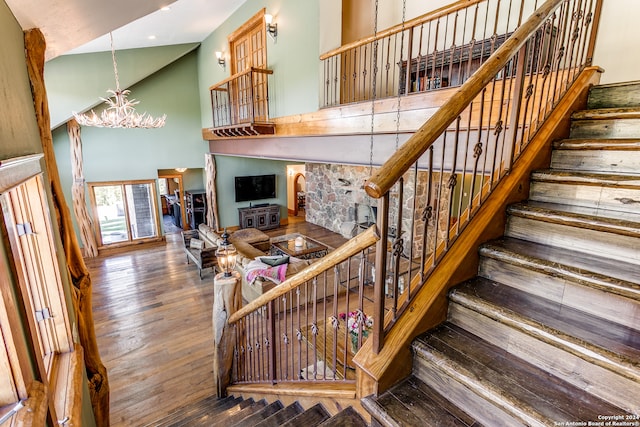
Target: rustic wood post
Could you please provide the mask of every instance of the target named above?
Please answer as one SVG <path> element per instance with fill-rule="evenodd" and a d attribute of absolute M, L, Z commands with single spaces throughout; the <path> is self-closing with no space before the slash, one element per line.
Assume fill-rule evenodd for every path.
<path fill-rule="evenodd" d="M 107 371 L 100 358 L 94 327 L 92 307 L 92 282 L 83 258 L 72 223 L 69 209 L 65 201 L 60 181 L 53 145 L 47 96 L 44 80 L 44 63 L 46 43 L 42 32 L 36 28 L 24 32 L 26 61 L 43 152 L 58 226 L 66 258 L 68 273 L 72 282 L 73 301 L 77 323 L 80 343 L 84 350 L 84 360 L 88 379 L 90 396 L 97 427 L 109 427 L 109 385 Z"/>
<path fill-rule="evenodd" d="M 214 342 L 214 379 L 216 383 L 217 392 L 217 396 L 221 397 L 225 396 L 227 387 L 231 381 L 231 373 L 234 353 L 234 349 L 236 342 L 236 325 L 229 325 L 227 321 L 231 315 L 240 309 L 242 305 L 241 286 L 240 287 L 241 280 L 240 273 L 234 271 L 230 277 L 225 277 L 223 272 L 218 274 L 214 277 L 214 300 L 212 313 Z"/>
<path fill-rule="evenodd" d="M 219 224 L 217 202 L 216 179 L 216 171 L 215 156 L 212 154 L 205 154 L 206 187 L 207 208 L 206 217 L 206 223 L 215 230 L 219 230 Z"/>
<path fill-rule="evenodd" d="M 85 182 L 83 170 L 83 161 L 81 131 L 80 126 L 75 119 L 70 119 L 67 123 L 67 129 L 70 140 L 71 150 L 72 178 L 73 176 L 72 193 L 72 203 L 84 249 L 84 256 L 93 258 L 98 255 L 97 243 L 93 232 L 92 221 L 87 211 L 85 193 Z"/>

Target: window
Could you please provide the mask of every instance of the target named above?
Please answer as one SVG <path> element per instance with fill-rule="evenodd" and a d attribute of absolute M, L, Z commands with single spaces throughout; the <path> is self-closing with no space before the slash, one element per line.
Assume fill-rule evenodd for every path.
<path fill-rule="evenodd" d="M 228 37 L 231 55 L 231 75 L 253 68 L 265 69 L 267 64 L 265 27 L 264 16 L 265 10 L 263 9 L 255 15 Z M 231 89 L 232 104 L 237 109 L 234 113 L 238 123 L 250 121 L 252 116 L 254 122 L 266 121 L 268 119 L 264 101 L 267 97 L 267 74 L 256 73 L 253 80 L 239 79 Z"/>
<path fill-rule="evenodd" d="M 159 234 L 158 216 L 154 181 L 132 181 L 128 182 L 89 183 L 91 204 L 94 215 L 94 223 L 96 235 L 100 246 L 119 244 L 126 244 L 136 241 L 156 238 Z"/>
<path fill-rule="evenodd" d="M 34 379 L 48 387 L 49 420 L 64 418 L 67 393 L 74 388 L 68 385 L 77 380 L 73 375 L 61 376 L 60 371 L 71 357 L 77 357 L 74 347 L 68 310 L 56 247 L 50 214 L 41 175 L 37 174 L 7 189 L 0 196 L 1 215 L 0 228 L 6 258 L 0 259 L 0 336 L 6 345 L 0 353 L 0 406 L 9 405 L 17 400 L 27 398 L 27 389 Z M 35 363 L 32 374 L 31 359 Z"/>
<path fill-rule="evenodd" d="M 43 190 L 40 176 L 36 176 L 4 194 L 1 200 L 19 281 L 23 295 L 26 312 L 31 316 L 30 321 L 34 326 L 40 354 L 44 363 L 44 368 L 49 376 L 52 371 L 51 367 L 56 354 L 72 351 L 73 347 L 61 279 L 56 258 L 56 251 L 53 245 L 53 235 L 47 212 L 46 197 Z"/>

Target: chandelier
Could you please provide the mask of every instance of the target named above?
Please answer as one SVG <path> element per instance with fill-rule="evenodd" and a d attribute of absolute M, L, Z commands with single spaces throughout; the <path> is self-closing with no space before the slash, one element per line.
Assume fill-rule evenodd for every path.
<path fill-rule="evenodd" d="M 114 128 L 159 128 L 165 126 L 166 115 L 154 119 L 152 116 L 145 112 L 141 114 L 136 112 L 135 107 L 140 101 L 126 98 L 130 94 L 130 90 L 121 90 L 120 86 L 112 34 L 110 31 L 111 51 L 115 77 L 116 87 L 115 91 L 110 89 L 106 92 L 111 95 L 107 98 L 99 98 L 107 104 L 107 105 L 100 115 L 96 114 L 92 109 L 90 113 L 84 114 L 80 114 L 73 112 L 74 117 L 80 125 L 87 126 Z"/>

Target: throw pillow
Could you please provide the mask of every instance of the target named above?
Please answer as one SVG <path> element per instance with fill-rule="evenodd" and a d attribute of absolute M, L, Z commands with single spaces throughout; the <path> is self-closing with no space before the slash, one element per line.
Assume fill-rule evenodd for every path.
<path fill-rule="evenodd" d="M 276 266 L 289 263 L 289 256 L 282 256 L 280 257 L 260 257 L 260 261 L 270 266 Z"/>
<path fill-rule="evenodd" d="M 204 241 L 201 240 L 196 238 L 192 238 L 190 241 L 190 248 L 196 249 L 200 249 L 200 250 L 204 248 Z"/>

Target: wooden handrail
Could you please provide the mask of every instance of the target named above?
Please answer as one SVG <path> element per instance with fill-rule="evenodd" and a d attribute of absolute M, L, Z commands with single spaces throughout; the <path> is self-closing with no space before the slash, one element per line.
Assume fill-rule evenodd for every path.
<path fill-rule="evenodd" d="M 375 225 L 356 236 L 320 260 L 312 264 L 300 272 L 269 291 L 263 294 L 230 316 L 228 323 L 231 324 L 236 322 L 263 306 L 305 283 L 307 281 L 332 268 L 350 257 L 374 244 L 380 238 Z"/>
<path fill-rule="evenodd" d="M 471 102 L 505 65 L 507 61 L 515 55 L 526 42 L 529 37 L 539 28 L 563 0 L 548 0 L 545 4 L 535 11 L 532 16 L 509 37 L 480 67 L 441 108 L 414 133 L 381 167 L 365 184 L 365 190 L 370 197 L 379 198 L 388 192 L 401 176 L 409 169 L 443 132 L 465 109 Z"/>
<path fill-rule="evenodd" d="M 217 88 L 223 85 L 244 75 L 254 72 L 266 74 L 273 74 L 273 70 L 250 67 L 223 80 L 209 87 L 209 90 L 217 90 Z"/>
<path fill-rule="evenodd" d="M 468 7 L 486 0 L 461 0 L 447 5 L 407 21 L 403 24 L 399 24 L 379 32 L 374 37 L 373 35 L 344 45 L 340 47 L 325 53 L 320 56 L 320 60 L 324 60 L 328 58 L 345 52 L 352 49 L 392 35 L 406 29 L 420 25 L 427 22 Z"/>

